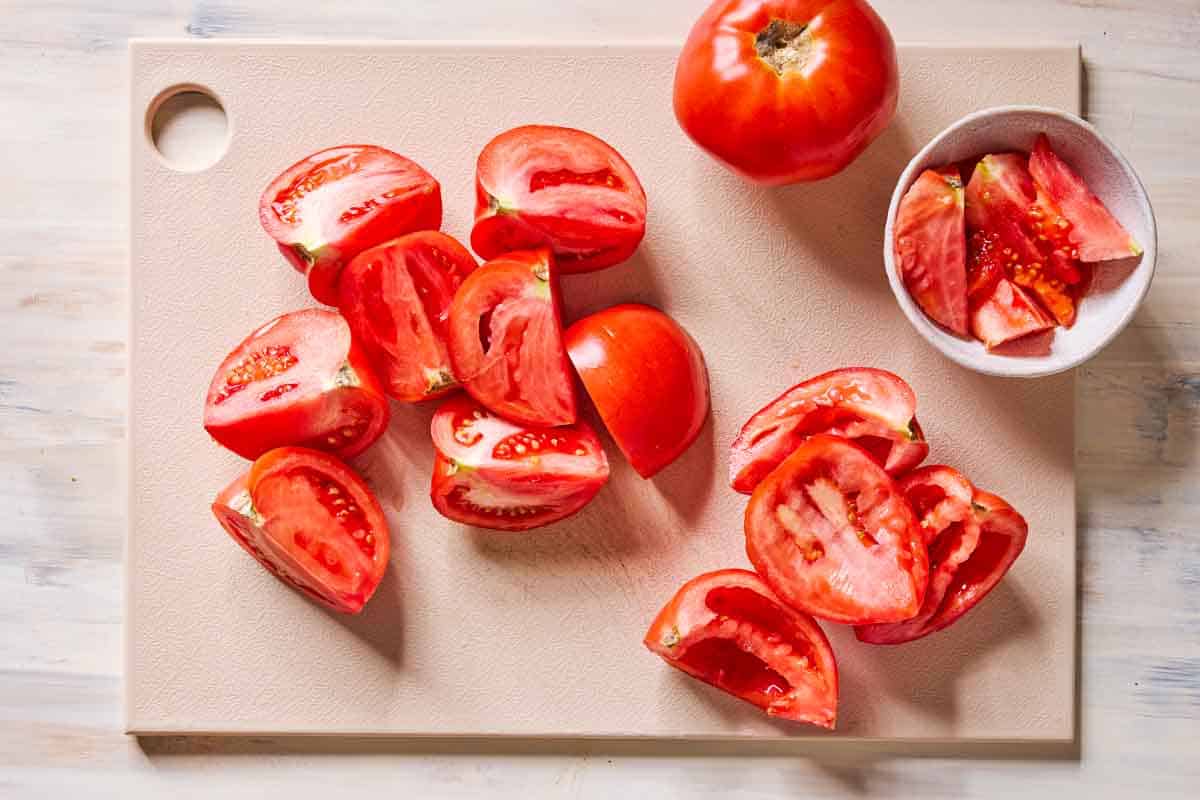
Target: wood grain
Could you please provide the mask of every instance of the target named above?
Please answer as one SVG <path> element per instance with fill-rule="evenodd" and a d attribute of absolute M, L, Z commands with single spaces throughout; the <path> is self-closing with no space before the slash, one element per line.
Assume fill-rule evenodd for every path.
<path fill-rule="evenodd" d="M 128 1 L 120 4 L 7 0 L 0 5 L 0 167 L 5 187 L 0 216 L 0 323 L 7 343 L 0 353 L 0 502 L 10 512 L 0 537 L 0 584 L 7 600 L 0 617 L 0 797 L 151 797 L 166 794 L 256 798 L 270 791 L 309 795 L 354 788 L 431 797 L 609 797 L 622 792 L 665 797 L 889 796 L 1057 796 L 1079 787 L 1094 797 L 1193 796 L 1200 774 L 1195 755 L 1200 726 L 1200 497 L 1196 476 L 1200 445 L 1200 261 L 1200 102 L 1200 9 L 1194 0 L 1023 0 L 1004 4 L 1003 20 L 987 0 L 880 1 L 875 4 L 901 41 L 1079 39 L 1086 59 L 1086 111 L 1140 169 L 1158 213 L 1161 247 L 1157 281 L 1136 321 L 1107 351 L 1079 372 L 1077 419 L 1082 629 L 1080 751 L 1032 761 L 1027 754 L 973 754 L 973 759 L 854 757 L 782 758 L 779 752 L 722 755 L 705 748 L 652 750 L 608 745 L 525 746 L 496 751 L 479 745 L 182 740 L 139 742 L 120 736 L 120 580 L 126 326 L 125 42 L 130 36 L 630 39 L 682 37 L 702 4 L 696 0 L 562 2 L 556 15 L 536 0 L 462 4 L 451 13 L 440 0 L 366 0 L 348 5 L 276 0 L 254 4 Z"/>

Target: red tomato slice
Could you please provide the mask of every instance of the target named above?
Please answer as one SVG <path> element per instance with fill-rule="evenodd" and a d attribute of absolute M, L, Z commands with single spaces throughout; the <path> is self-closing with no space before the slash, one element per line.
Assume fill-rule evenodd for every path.
<path fill-rule="evenodd" d="M 866 449 L 894 475 L 907 471 L 924 459 L 929 449 L 915 419 L 916 398 L 910 386 L 899 377 L 887 371 L 869 368 L 845 368 L 822 374 L 792 387 L 751 417 L 732 444 L 730 460 L 730 482 L 733 490 L 748 494 L 807 438 L 818 433 L 828 433 L 853 440 Z"/>
<path fill-rule="evenodd" d="M 529 530 L 569 517 L 586 505 L 606 482 L 609 474 L 608 460 L 594 431 L 583 420 L 569 427 L 545 428 L 519 426 L 500 418 L 467 397 L 455 397 L 444 403 L 432 419 L 431 433 L 437 456 L 430 495 L 438 512 L 450 519 L 479 527 L 511 531 Z"/>
<path fill-rule="evenodd" d="M 967 336 L 967 295 L 964 186 L 956 166 L 952 166 L 937 170 L 925 170 L 901 199 L 894 227 L 895 258 L 902 280 L 915 301 L 932 320 L 962 336 Z"/>
<path fill-rule="evenodd" d="M 1054 226 L 1065 233 L 1082 261 L 1093 262 L 1125 258 L 1142 254 L 1142 248 L 1111 214 L 1106 207 L 1090 190 L 1082 178 L 1054 153 L 1045 134 L 1040 134 L 1029 160 L 1029 169 L 1033 178 L 1060 210 L 1063 216 L 1053 221 Z"/>
<path fill-rule="evenodd" d="M 996 284 L 990 297 L 970 313 L 971 333 L 990 349 L 1010 341 L 1032 334 L 1052 329 L 1056 323 L 1017 284 L 1004 278 Z"/>
<path fill-rule="evenodd" d="M 250 470 L 220 492 L 211 509 L 220 523 L 237 543 L 275 576 L 318 603 L 343 613 L 358 613 L 373 594 L 387 569 L 391 541 L 383 511 L 369 488 L 354 471 L 330 455 L 308 449 L 290 447 L 273 450 L 257 460 Z"/>
<path fill-rule="evenodd" d="M 340 309 L 377 372 L 390 396 L 403 402 L 414 402 L 444 395 L 458 385 L 453 373 L 447 344 L 449 309 L 456 290 L 477 265 L 470 253 L 452 237 L 435 230 L 410 234 L 362 252 L 347 265 L 339 281 Z"/>
<path fill-rule="evenodd" d="M 577 414 L 575 390 L 563 343 L 555 261 L 548 250 L 510 253 L 487 263 L 470 275 L 459 288 L 450 307 L 449 349 L 454 371 L 468 392 L 489 410 L 520 424 L 543 426 L 569 425 L 575 422 Z"/>
<path fill-rule="evenodd" d="M 810 616 L 787 607 L 756 574 L 745 570 L 727 569 L 701 575 L 686 583 L 656 617 L 645 636 L 644 644 L 673 667 L 756 706 L 771 716 L 814 724 L 831 730 L 835 727 L 838 699 L 838 674 L 834 654 L 823 631 Z"/>
<path fill-rule="evenodd" d="M 849 624 L 893 622 L 910 618 L 918 612 L 924 598 L 928 576 L 928 559 L 916 518 L 897 486 L 865 450 L 842 438 L 821 434 L 808 439 L 756 488 L 744 515 L 747 553 L 756 570 L 780 597 L 794 608 L 827 620 Z"/>
<path fill-rule="evenodd" d="M 204 427 L 216 441 L 239 455 L 252 460 L 277 447 L 296 444 L 333 452 L 344 458 L 358 454 L 378 438 L 387 427 L 390 415 L 387 399 L 364 354 L 352 340 L 350 328 L 340 315 L 323 309 L 308 309 L 282 315 L 255 331 L 226 357 L 213 377 L 205 400 Z"/>
<path fill-rule="evenodd" d="M 551 247 L 562 273 L 590 272 L 618 264 L 629 258 L 644 236 L 647 207 L 646 195 L 633 170 L 618 152 L 602 140 L 586 132 L 563 127 L 532 125 L 511 129 L 490 141 L 480 154 L 477 167 L 475 224 L 471 236 L 472 247 L 484 258 L 495 258 L 509 251 Z"/>
<path fill-rule="evenodd" d="M 427 172 L 411 160 L 383 148 L 369 145 L 345 145 L 318 151 L 288 168 L 270 183 L 262 195 L 259 210 L 260 222 L 294 268 L 307 275 L 310 292 L 320 302 L 332 305 L 338 301 L 337 283 L 342 267 L 361 251 L 409 232 L 440 227 L 442 215 L 440 184 Z"/>
<path fill-rule="evenodd" d="M 674 320 L 659 310 L 640 304 L 623 304 L 606 309 L 574 323 L 564 334 L 569 355 L 590 397 L 613 438 L 635 470 L 647 479 L 674 461 L 699 435 L 709 411 L 709 384 L 703 356 L 697 344 Z"/>

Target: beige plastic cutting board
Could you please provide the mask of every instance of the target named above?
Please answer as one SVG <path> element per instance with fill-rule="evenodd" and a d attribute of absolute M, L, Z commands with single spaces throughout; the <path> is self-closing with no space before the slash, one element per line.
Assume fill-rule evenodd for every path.
<path fill-rule="evenodd" d="M 674 47 L 640 46 L 205 43 L 165 41 L 132 44 L 132 354 L 130 531 L 127 552 L 127 727 L 137 733 L 181 732 L 684 737 L 824 737 L 809 727 L 768 720 L 756 710 L 670 669 L 640 644 L 651 617 L 684 581 L 705 570 L 746 565 L 740 521 L 746 499 L 726 488 L 727 448 L 743 419 L 786 387 L 816 373 L 850 364 L 888 368 L 912 382 L 934 454 L 1011 501 L 1030 521 L 1029 546 L 1005 582 L 970 616 L 943 634 L 893 649 L 858 644 L 848 629 L 826 624 L 842 671 L 838 738 L 1068 740 L 1073 732 L 1075 656 L 1075 545 L 1072 375 L 1026 382 L 981 377 L 944 360 L 912 331 L 890 295 L 880 259 L 884 216 L 895 179 L 912 153 L 944 126 L 977 107 L 1021 102 L 1079 110 L 1080 66 L 1076 47 L 989 49 L 902 46 L 903 99 L 892 129 L 844 174 L 822 183 L 772 190 L 751 187 L 710 161 L 679 132 L 670 109 Z M 608 442 L 614 470 L 609 485 L 581 515 L 549 529 L 514 536 L 469 529 L 439 518 L 426 499 L 432 459 L 427 430 L 432 408 L 397 406 L 387 435 L 357 462 L 386 507 L 394 538 L 392 565 L 376 596 L 359 618 L 328 614 L 274 580 L 235 545 L 209 515 L 211 497 L 246 464 L 210 441 L 201 427 L 202 400 L 213 370 L 227 351 L 260 322 L 309 303 L 300 276 L 285 263 L 256 221 L 259 192 L 281 169 L 317 148 L 347 142 L 378 143 L 417 159 L 443 182 L 446 230 L 465 241 L 470 227 L 474 157 L 494 133 L 531 121 L 591 130 L 619 148 L 640 175 L 649 195 L 648 237 L 631 263 L 562 281 L 568 320 L 619 301 L 643 301 L 665 308 L 693 334 L 704 350 L 711 376 L 713 420 L 686 455 L 652 481 L 640 480 Z M 206 87 L 223 102 L 231 126 L 228 152 L 208 171 L 181 174 L 164 165 L 145 135 L 147 109 L 161 92 L 182 83 Z"/>

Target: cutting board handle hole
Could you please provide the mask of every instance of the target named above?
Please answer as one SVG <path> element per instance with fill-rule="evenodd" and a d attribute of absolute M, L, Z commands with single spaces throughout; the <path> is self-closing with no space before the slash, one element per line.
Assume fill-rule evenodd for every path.
<path fill-rule="evenodd" d="M 227 150 L 230 136 L 228 117 L 222 104 L 210 90 L 198 85 L 186 84 L 171 87 L 161 92 L 149 106 L 146 117 L 146 132 L 151 145 L 166 166 L 179 172 L 201 172 L 217 164 Z"/>

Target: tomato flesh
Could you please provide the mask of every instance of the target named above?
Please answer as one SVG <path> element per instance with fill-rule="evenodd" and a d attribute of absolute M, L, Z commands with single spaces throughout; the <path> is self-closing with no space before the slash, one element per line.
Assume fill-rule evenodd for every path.
<path fill-rule="evenodd" d="M 894 244 L 895 258 L 902 280 L 913 298 L 929 318 L 960 336 L 968 335 L 964 184 L 955 166 L 924 171 L 901 199 L 894 227 Z"/>
<path fill-rule="evenodd" d="M 993 349 L 1005 343 L 1031 335 L 1053 329 L 1055 323 L 1021 287 L 1007 279 L 1001 279 L 994 287 L 990 296 L 970 312 L 971 332 L 989 349 Z"/>

